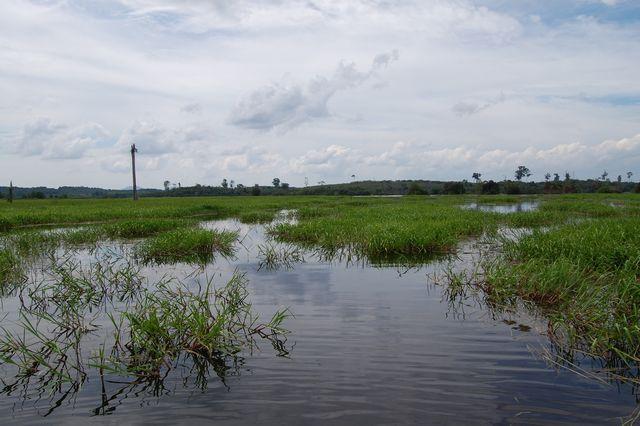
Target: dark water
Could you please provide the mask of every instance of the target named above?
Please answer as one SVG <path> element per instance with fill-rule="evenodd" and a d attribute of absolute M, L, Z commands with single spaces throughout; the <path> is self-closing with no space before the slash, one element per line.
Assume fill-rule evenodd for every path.
<path fill-rule="evenodd" d="M 555 370 L 534 353 L 549 344 L 542 334 L 546 323 L 523 315 L 506 321 L 471 300 L 454 310 L 443 300 L 443 289 L 429 278 L 440 266 L 407 269 L 400 267 L 377 268 L 354 264 L 321 262 L 312 256 L 291 270 L 259 270 L 257 247 L 264 239 L 263 228 L 226 221 L 208 225 L 241 230 L 243 247 L 234 260 L 219 260 L 207 267 L 207 273 L 216 276 L 217 282 L 224 283 L 236 267 L 247 273 L 254 308 L 267 317 L 278 307 L 289 307 L 295 315 L 284 324 L 291 330 L 289 342 L 293 347 L 289 358 L 277 357 L 267 342 L 261 346 L 261 351 L 246 355 L 236 371 L 223 383 L 213 375 L 204 390 L 199 389 L 184 372 L 166 378 L 161 396 L 150 390 L 137 389 L 113 399 L 109 406 L 116 408 L 107 416 L 93 416 L 92 411 L 101 404 L 101 383 L 92 376 L 74 401 L 66 401 L 47 418 L 42 416 L 50 404 L 0 395 L 1 424 L 61 423 L 70 424 L 104 423 L 111 424 L 192 424 L 196 422 L 230 424 L 338 424 L 353 425 L 451 423 L 599 423 L 620 423 L 620 418 L 631 414 L 637 404 L 630 388 L 607 384 L 564 370 Z M 182 265 L 150 269 L 148 274 L 181 273 L 194 268 Z M 106 393 L 111 396 L 124 386 L 120 383 L 106 383 Z"/>
<path fill-rule="evenodd" d="M 535 201 L 522 201 L 524 202 L 505 204 L 495 204 L 473 203 L 463 204 L 461 208 L 486 212 L 493 212 L 506 214 L 510 213 L 536 211 L 539 206 L 539 202 Z"/>

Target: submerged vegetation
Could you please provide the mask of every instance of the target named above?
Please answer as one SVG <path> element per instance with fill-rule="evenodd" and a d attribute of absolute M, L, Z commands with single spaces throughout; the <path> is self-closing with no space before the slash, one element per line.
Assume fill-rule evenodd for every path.
<path fill-rule="evenodd" d="M 235 356 L 248 347 L 252 348 L 255 344 L 254 336 L 269 340 L 280 355 L 288 354 L 283 341 L 288 331 L 281 326 L 289 313 L 285 310 L 277 311 L 268 323 L 257 324 L 257 319 L 247 298 L 246 279 L 237 272 L 222 289 L 214 290 L 210 280 L 194 292 L 182 286 L 176 287 L 161 282 L 153 291 L 143 293 L 132 309 L 122 314 L 121 321 L 117 326 L 112 354 L 104 366 L 114 371 L 156 376 L 177 357 L 186 352 L 192 356 L 208 359 Z"/>
<path fill-rule="evenodd" d="M 292 269 L 295 264 L 304 262 L 304 252 L 300 247 L 293 245 L 278 246 L 270 243 L 258 245 L 259 260 L 260 259 L 259 269 L 276 270 L 282 267 L 286 269 Z"/>
<path fill-rule="evenodd" d="M 186 364 L 196 369 L 197 382 L 206 387 L 208 366 L 212 366 L 217 376 L 224 381 L 228 370 L 234 366 L 246 351 L 251 352 L 259 340 L 269 341 L 279 356 L 287 356 L 286 338 L 287 332 L 282 323 L 290 315 L 286 309 L 277 311 L 269 322 L 260 322 L 248 300 L 247 281 L 239 272 L 234 273 L 225 286 L 215 289 L 211 279 L 190 284 L 169 277 L 151 282 L 127 253 L 106 251 L 100 253 L 93 264 L 86 265 L 67 255 L 52 257 L 44 269 L 18 289 L 22 304 L 10 319 L 5 318 L 0 337 L 0 364 L 3 368 L 3 388 L 0 392 L 9 395 L 20 392 L 24 400 L 51 397 L 48 415 L 63 402 L 74 397 L 90 377 L 98 377 L 103 382 L 122 383 L 124 388 L 144 388 L 149 385 L 162 386 L 162 380 L 173 370 Z M 114 400 L 122 393 L 122 389 L 114 393 Z"/>

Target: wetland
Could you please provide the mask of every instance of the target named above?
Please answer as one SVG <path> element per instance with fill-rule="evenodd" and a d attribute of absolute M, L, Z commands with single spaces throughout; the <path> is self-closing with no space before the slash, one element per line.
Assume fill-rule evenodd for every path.
<path fill-rule="evenodd" d="M 513 423 L 633 423 L 638 415 L 636 394 L 639 347 L 640 196 L 593 194 L 531 197 L 479 196 L 413 196 L 397 198 L 331 197 L 230 197 L 123 200 L 21 200 L 0 206 L 0 287 L 2 326 L 0 341 L 0 411 L 8 423 L 135 423 L 142 414 L 146 423 L 208 419 L 229 424 L 259 422 L 366 424 L 442 422 Z"/>

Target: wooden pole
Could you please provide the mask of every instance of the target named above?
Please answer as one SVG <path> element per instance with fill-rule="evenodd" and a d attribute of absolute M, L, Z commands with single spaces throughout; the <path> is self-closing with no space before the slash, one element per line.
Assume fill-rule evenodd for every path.
<path fill-rule="evenodd" d="M 135 158 L 135 154 L 137 151 L 135 144 L 132 144 L 131 147 L 132 166 L 133 188 L 133 199 L 134 201 L 138 200 L 137 188 L 136 179 Z"/>
<path fill-rule="evenodd" d="M 8 202 L 11 203 L 13 202 L 13 188 L 12 181 L 10 181 L 9 191 L 8 196 Z"/>

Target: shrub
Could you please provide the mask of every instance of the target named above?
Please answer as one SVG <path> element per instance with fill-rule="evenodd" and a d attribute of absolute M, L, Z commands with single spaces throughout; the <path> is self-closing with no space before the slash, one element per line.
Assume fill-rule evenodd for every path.
<path fill-rule="evenodd" d="M 446 182 L 444 185 L 444 193 L 447 194 L 453 195 L 464 194 L 465 192 L 464 184 L 461 182 Z"/>
<path fill-rule="evenodd" d="M 507 182 L 505 186 L 505 193 L 507 194 L 514 195 L 521 194 L 521 188 L 519 184 L 514 182 Z"/>
<path fill-rule="evenodd" d="M 429 193 L 417 182 L 413 182 L 409 185 L 407 193 L 409 195 L 423 195 Z"/>
<path fill-rule="evenodd" d="M 500 190 L 499 184 L 493 181 L 494 180 L 490 180 L 482 183 L 482 189 L 481 187 L 482 194 L 489 194 L 494 195 L 499 194 Z"/>

